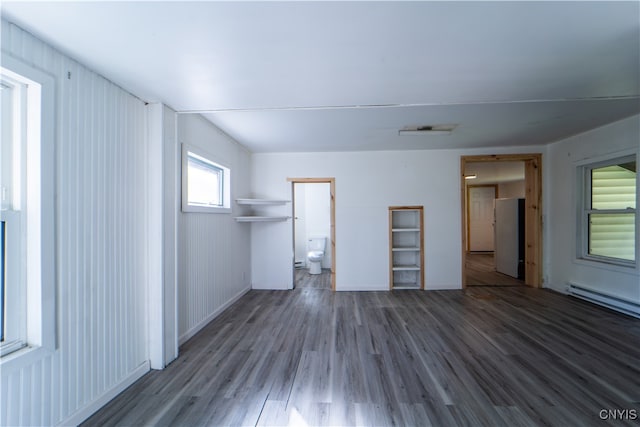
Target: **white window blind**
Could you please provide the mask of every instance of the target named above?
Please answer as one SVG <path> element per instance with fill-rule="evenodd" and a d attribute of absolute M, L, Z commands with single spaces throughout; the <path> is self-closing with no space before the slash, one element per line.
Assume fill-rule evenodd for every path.
<path fill-rule="evenodd" d="M 588 246 L 587 255 L 592 256 L 616 259 L 632 262 L 636 259 L 636 227 L 636 188 L 637 176 L 635 159 L 631 160 L 627 158 L 613 164 L 589 168 L 587 187 L 591 189 L 588 195 L 586 210 L 586 218 L 588 222 Z"/>

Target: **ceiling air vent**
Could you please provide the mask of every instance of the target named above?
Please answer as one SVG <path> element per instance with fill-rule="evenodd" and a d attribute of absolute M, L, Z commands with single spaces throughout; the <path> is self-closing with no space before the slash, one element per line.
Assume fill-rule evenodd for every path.
<path fill-rule="evenodd" d="M 427 125 L 410 127 L 406 127 L 398 131 L 399 136 L 432 135 L 449 135 L 457 125 L 447 124 L 442 125 Z"/>

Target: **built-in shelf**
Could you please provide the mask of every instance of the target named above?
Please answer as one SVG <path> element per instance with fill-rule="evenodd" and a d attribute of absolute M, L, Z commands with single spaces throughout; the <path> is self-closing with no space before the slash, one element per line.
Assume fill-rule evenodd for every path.
<path fill-rule="evenodd" d="M 290 216 L 276 215 L 270 215 L 266 214 L 260 209 L 234 218 L 238 222 L 282 222 L 291 218 Z M 251 198 L 240 198 L 235 201 L 239 205 L 253 206 L 257 208 L 262 207 L 277 206 L 284 205 L 290 202 L 289 200 L 277 199 Z"/>
<path fill-rule="evenodd" d="M 390 274 L 390 288 L 394 290 L 405 289 L 424 289 L 424 277 L 423 260 L 424 256 L 423 237 L 423 206 L 396 206 L 389 208 Z"/>
<path fill-rule="evenodd" d="M 280 222 L 288 220 L 291 217 L 287 216 L 241 216 L 233 218 L 238 222 Z"/>
<path fill-rule="evenodd" d="M 417 284 L 409 284 L 403 285 L 405 284 L 400 284 L 396 283 L 393 287 L 394 290 L 411 290 L 420 289 L 420 286 Z"/>
<path fill-rule="evenodd" d="M 418 265 L 394 265 L 392 268 L 393 271 L 418 271 L 422 268 Z"/>
<path fill-rule="evenodd" d="M 247 198 L 240 199 L 236 199 L 236 203 L 240 205 L 260 205 L 265 206 L 274 205 L 272 206 L 279 205 L 283 205 L 290 202 L 289 200 L 264 199 Z"/>

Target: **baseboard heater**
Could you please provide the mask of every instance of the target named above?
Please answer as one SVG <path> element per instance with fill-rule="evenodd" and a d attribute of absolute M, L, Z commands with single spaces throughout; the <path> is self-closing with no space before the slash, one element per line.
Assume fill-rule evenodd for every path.
<path fill-rule="evenodd" d="M 578 285 L 574 283 L 568 282 L 568 293 L 573 296 L 586 300 L 593 303 L 598 304 L 634 317 L 640 318 L 640 304 L 630 301 L 609 295 Z"/>

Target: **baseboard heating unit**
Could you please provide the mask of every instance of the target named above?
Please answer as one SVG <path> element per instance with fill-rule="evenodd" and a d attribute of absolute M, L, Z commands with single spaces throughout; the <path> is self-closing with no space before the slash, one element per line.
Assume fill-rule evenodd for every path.
<path fill-rule="evenodd" d="M 609 295 L 578 285 L 574 283 L 568 282 L 568 294 L 593 303 L 598 304 L 634 317 L 640 318 L 640 304 L 634 302 Z"/>

